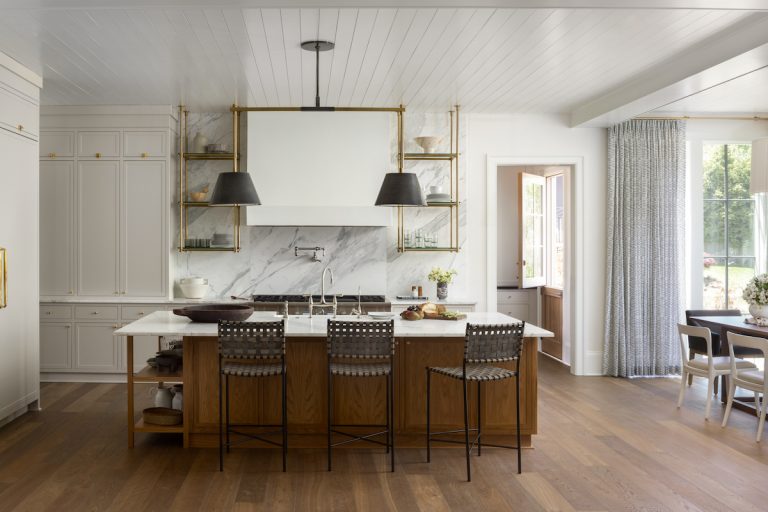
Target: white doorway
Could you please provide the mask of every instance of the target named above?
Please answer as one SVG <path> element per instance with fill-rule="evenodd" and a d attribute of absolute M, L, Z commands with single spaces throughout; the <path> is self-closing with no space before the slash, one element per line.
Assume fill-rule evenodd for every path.
<path fill-rule="evenodd" d="M 583 338 L 579 334 L 583 327 L 578 320 L 584 301 L 577 295 L 583 288 L 578 284 L 584 273 L 576 271 L 584 264 L 578 256 L 581 247 L 575 234 L 583 227 L 583 216 L 574 199 L 581 186 L 582 159 L 578 157 L 565 158 L 523 157 L 489 157 L 487 164 L 487 246 L 486 285 L 488 310 L 504 312 L 520 319 L 527 313 L 527 321 L 543 326 L 541 321 L 553 319 L 553 304 L 560 308 L 556 315 L 562 317 L 559 340 L 560 346 L 551 343 L 540 348 L 571 366 L 571 373 L 580 374 L 583 367 Z M 527 187 L 540 187 L 545 203 L 537 212 L 542 213 L 544 218 L 537 214 L 528 223 L 541 223 L 541 237 L 537 237 L 536 248 L 520 247 L 520 225 L 522 210 L 518 200 L 521 178 L 525 174 L 529 179 Z M 563 187 L 559 204 L 562 210 L 562 237 L 555 240 L 552 222 L 557 215 L 558 187 Z M 507 304 L 510 298 L 518 304 Z M 522 255 L 521 248 L 526 251 L 527 257 Z"/>

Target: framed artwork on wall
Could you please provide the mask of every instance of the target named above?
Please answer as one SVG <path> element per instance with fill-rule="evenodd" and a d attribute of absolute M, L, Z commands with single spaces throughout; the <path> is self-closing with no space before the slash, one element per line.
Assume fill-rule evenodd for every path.
<path fill-rule="evenodd" d="M 4 308 L 7 307 L 7 252 L 5 248 L 0 248 L 0 308 Z"/>

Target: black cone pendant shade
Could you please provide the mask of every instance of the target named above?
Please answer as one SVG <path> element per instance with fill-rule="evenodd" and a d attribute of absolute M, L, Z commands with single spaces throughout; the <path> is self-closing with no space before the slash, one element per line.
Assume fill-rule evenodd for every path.
<path fill-rule="evenodd" d="M 426 204 L 417 176 L 412 173 L 403 173 L 395 172 L 386 174 L 375 203 L 376 206 L 425 206 Z"/>
<path fill-rule="evenodd" d="M 219 174 L 209 202 L 210 205 L 232 206 L 239 205 L 261 205 L 260 200 L 256 192 L 251 176 L 246 172 L 223 172 Z"/>

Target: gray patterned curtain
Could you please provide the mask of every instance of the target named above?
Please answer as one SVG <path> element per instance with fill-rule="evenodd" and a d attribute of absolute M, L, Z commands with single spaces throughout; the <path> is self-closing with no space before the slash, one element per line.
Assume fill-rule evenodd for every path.
<path fill-rule="evenodd" d="M 680 372 L 679 349 L 676 327 L 681 311 L 685 173 L 685 123 L 681 121 L 651 120 L 634 120 L 612 127 L 609 132 L 608 165 L 608 222 L 606 322 L 604 345 L 603 368 L 605 374 L 624 377 L 669 375 Z"/>

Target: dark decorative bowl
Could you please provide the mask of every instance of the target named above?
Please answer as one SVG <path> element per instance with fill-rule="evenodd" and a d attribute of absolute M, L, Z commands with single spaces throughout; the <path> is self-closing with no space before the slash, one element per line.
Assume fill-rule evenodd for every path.
<path fill-rule="evenodd" d="M 175 315 L 188 317 L 192 322 L 207 323 L 217 323 L 221 320 L 236 321 L 242 321 L 246 320 L 253 314 L 254 310 L 252 306 L 246 305 L 222 304 L 209 304 L 205 305 L 196 305 L 179 308 L 172 310 Z"/>

